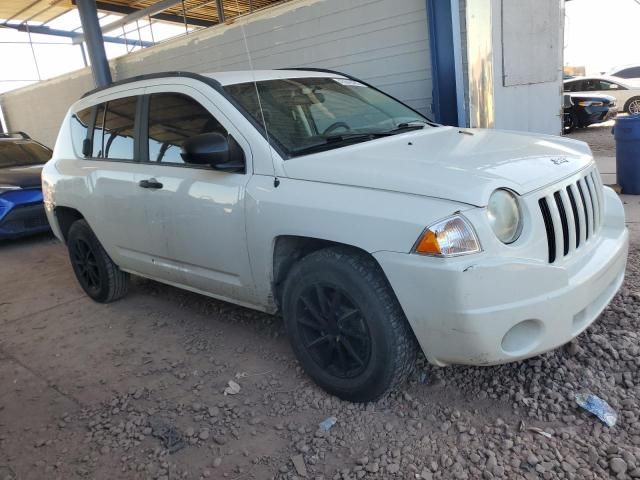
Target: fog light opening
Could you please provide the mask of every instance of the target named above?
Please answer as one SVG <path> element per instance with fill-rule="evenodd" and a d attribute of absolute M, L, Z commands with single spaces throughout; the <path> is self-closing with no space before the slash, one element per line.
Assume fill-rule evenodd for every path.
<path fill-rule="evenodd" d="M 536 348 L 540 342 L 543 330 L 543 326 L 541 321 L 534 319 L 530 319 L 520 322 L 507 331 L 502 340 L 501 345 L 503 351 L 510 355 L 516 356 L 526 354 Z"/>

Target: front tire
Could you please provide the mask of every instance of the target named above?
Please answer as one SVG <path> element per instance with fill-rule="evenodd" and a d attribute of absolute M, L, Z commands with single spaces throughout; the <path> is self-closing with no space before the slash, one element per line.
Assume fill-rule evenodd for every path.
<path fill-rule="evenodd" d="M 112 261 L 85 220 L 83 219 L 75 221 L 70 228 L 67 238 L 67 245 L 70 259 L 76 278 L 87 295 L 97 302 L 102 303 L 109 303 L 127 295 L 129 275 L 121 271 L 117 265 Z"/>
<path fill-rule="evenodd" d="M 311 253 L 294 265 L 285 282 L 283 294 L 283 314 L 288 335 L 295 353 L 308 375 L 325 390 L 345 400 L 360 402 L 374 401 L 405 380 L 415 364 L 416 342 L 404 314 L 379 265 L 368 255 L 343 247 L 332 247 Z"/>

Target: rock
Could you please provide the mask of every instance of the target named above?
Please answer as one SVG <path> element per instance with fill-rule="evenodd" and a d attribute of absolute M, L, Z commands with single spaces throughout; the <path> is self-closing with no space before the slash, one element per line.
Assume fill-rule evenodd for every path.
<path fill-rule="evenodd" d="M 299 455 L 295 455 L 291 456 L 291 460 L 297 473 L 303 477 L 307 477 L 307 471 L 305 463 L 302 455 L 298 454 Z"/>
<path fill-rule="evenodd" d="M 618 474 L 623 473 L 627 471 L 627 464 L 623 459 L 618 457 L 615 457 L 610 460 L 609 465 L 610 469 L 615 473 Z"/>
<path fill-rule="evenodd" d="M 389 465 L 388 464 L 387 469 L 388 473 L 393 474 L 394 474 L 398 473 L 400 469 L 400 465 L 396 464 L 397 463 L 393 463 Z"/>
<path fill-rule="evenodd" d="M 210 434 L 208 429 L 204 429 L 200 431 L 199 435 L 199 439 L 204 441 L 208 439 Z"/>
<path fill-rule="evenodd" d="M 226 438 L 222 435 L 214 435 L 214 437 L 213 438 L 215 443 L 219 445 L 225 445 L 227 442 Z"/>

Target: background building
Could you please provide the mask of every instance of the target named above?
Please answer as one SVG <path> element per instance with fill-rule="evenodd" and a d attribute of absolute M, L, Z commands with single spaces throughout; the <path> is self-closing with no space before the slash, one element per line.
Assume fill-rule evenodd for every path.
<path fill-rule="evenodd" d="M 236 0 L 189 0 L 183 17 L 179 1 L 144 2 L 147 10 L 155 6 L 153 14 L 140 17 L 142 1 L 109 0 L 97 2 L 98 12 L 127 14 L 119 21 L 123 28 L 143 18 L 165 24 L 180 25 L 186 19 L 184 34 L 156 44 L 148 41 L 148 33 L 128 36 L 134 51 L 110 61 L 111 76 L 116 80 L 147 73 L 171 70 L 202 72 L 225 70 L 279 68 L 304 66 L 339 70 L 360 77 L 442 123 L 559 134 L 561 129 L 561 104 L 563 16 L 563 0 L 520 0 L 514 3 L 495 0 L 349 0 L 292 0 L 283 2 Z M 91 68 L 87 67 L 2 94 L 0 101 L 8 129 L 26 131 L 39 140 L 53 146 L 61 120 L 69 106 L 94 85 Z M 22 0 L 2 7 L 0 15 L 12 19 L 4 24 L 42 32 L 48 26 L 41 14 L 39 26 L 25 19 L 51 2 Z M 221 6 L 224 14 L 216 13 Z"/>

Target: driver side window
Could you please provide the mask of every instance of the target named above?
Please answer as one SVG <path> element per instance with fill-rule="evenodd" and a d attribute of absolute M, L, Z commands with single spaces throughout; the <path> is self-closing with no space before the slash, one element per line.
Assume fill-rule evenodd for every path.
<path fill-rule="evenodd" d="M 184 94 L 170 92 L 153 94 L 149 97 L 148 134 L 148 144 L 149 162 L 184 164 L 181 154 L 182 143 L 189 138 L 204 133 L 219 133 L 227 137 L 227 132 L 213 115 L 204 107 L 194 99 Z"/>

